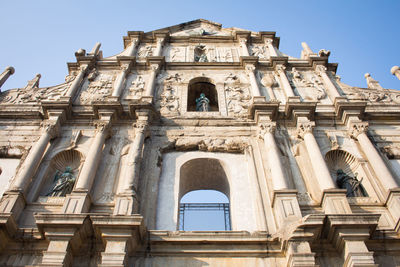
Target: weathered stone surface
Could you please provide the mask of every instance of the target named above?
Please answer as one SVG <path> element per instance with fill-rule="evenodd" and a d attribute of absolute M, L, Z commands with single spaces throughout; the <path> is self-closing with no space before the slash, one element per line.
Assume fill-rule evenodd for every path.
<path fill-rule="evenodd" d="M 384 89 L 370 75 L 366 75 L 368 89 L 345 85 L 336 74 L 337 64 L 328 62 L 330 51 L 323 49 L 315 54 L 305 42 L 300 58 L 289 57 L 279 50 L 279 39 L 274 32 L 253 32 L 235 28 L 224 29 L 220 24 L 201 19 L 149 32 L 130 31 L 124 38 L 124 50 L 116 56 L 104 57 L 98 42 L 88 54 L 83 48 L 75 52 L 76 62 L 68 63 L 68 74 L 63 84 L 41 88 L 38 74 L 24 87 L 0 92 L 0 266 L 322 266 L 395 266 L 399 264 L 400 202 L 400 125 L 400 92 Z M 184 195 L 195 190 L 216 190 L 225 195 L 229 203 L 223 206 L 227 231 L 180 231 L 180 204 Z M 337 172 L 340 168 L 352 180 L 352 185 L 365 187 L 366 196 L 351 197 L 347 190 L 338 189 Z M 196 111 L 196 101 L 202 92 L 206 95 L 208 111 Z M 8 67 L 0 76 L 0 87 L 4 83 L 14 70 Z M 68 168 L 70 172 L 63 181 L 54 180 Z M 391 73 L 399 77 L 399 67 L 392 67 Z M 68 190 L 55 194 L 54 190 L 68 186 Z"/>

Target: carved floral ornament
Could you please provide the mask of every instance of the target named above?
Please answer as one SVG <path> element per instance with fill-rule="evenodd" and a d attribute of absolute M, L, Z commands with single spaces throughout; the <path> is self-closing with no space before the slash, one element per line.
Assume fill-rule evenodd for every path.
<path fill-rule="evenodd" d="M 297 131 L 296 131 L 298 138 L 303 139 L 304 139 L 305 134 L 310 133 L 312 134 L 315 126 L 315 122 L 300 122 L 302 123 L 298 123 L 297 127 Z"/>
<path fill-rule="evenodd" d="M 106 133 L 108 134 L 110 132 L 111 126 L 109 122 L 107 121 L 98 120 L 93 123 L 96 129 L 95 131 L 97 135 L 97 133 Z"/>
<path fill-rule="evenodd" d="M 368 129 L 368 123 L 366 122 L 356 122 L 358 123 L 353 123 L 350 125 L 350 129 L 348 131 L 349 136 L 355 139 L 357 139 L 358 136 L 363 133 L 366 133 Z"/>
<path fill-rule="evenodd" d="M 259 135 L 258 135 L 260 139 L 264 139 L 265 134 L 269 133 L 274 134 L 274 133 L 276 129 L 276 122 L 264 122 L 259 124 Z"/>

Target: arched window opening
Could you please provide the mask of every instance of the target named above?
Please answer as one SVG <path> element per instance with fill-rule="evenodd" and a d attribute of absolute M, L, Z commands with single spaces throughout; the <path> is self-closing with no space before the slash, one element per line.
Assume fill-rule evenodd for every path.
<path fill-rule="evenodd" d="M 187 231 L 192 230 L 231 230 L 229 197 L 230 193 L 229 183 L 223 166 L 219 160 L 211 158 L 197 158 L 186 162 L 180 169 L 179 202 L 178 229 Z"/>
<path fill-rule="evenodd" d="M 218 103 L 218 96 L 217 91 L 214 84 L 212 83 L 210 79 L 203 77 L 193 79 L 189 84 L 188 93 L 187 111 L 210 112 L 214 112 L 219 110 Z M 207 99 L 204 102 L 203 99 Z M 201 105 L 202 102 L 205 105 Z"/>
<path fill-rule="evenodd" d="M 179 230 L 188 231 L 194 230 L 213 231 L 223 230 L 227 231 L 231 230 L 229 200 L 226 195 L 218 191 L 212 190 L 196 190 L 188 193 L 183 196 L 180 202 L 179 209 Z"/>

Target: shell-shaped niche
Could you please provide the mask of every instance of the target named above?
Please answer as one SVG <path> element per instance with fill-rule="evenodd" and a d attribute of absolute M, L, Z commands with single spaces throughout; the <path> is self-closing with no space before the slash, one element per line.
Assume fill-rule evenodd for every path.
<path fill-rule="evenodd" d="M 75 150 L 69 150 L 58 153 L 52 160 L 52 165 L 56 170 L 63 171 L 67 166 L 71 167 L 72 171 L 74 172 L 78 171 L 79 167 L 81 163 L 81 159 L 83 158 L 81 153 Z"/>
<path fill-rule="evenodd" d="M 353 176 L 356 169 L 358 168 L 359 164 L 358 160 L 351 154 L 345 151 L 341 150 L 330 150 L 325 156 L 325 158 L 327 165 L 332 177 L 336 177 L 338 173 L 336 173 L 338 169 L 342 169 L 346 174 Z"/>

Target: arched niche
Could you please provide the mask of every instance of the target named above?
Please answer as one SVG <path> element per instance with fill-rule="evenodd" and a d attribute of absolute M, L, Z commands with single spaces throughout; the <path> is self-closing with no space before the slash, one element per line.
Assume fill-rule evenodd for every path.
<path fill-rule="evenodd" d="M 199 98 L 201 93 L 204 93 L 209 100 L 210 112 L 215 112 L 219 111 L 218 97 L 218 93 L 216 89 L 215 82 L 209 78 L 205 77 L 199 77 L 192 79 L 189 83 L 188 88 L 187 107 L 187 111 L 196 111 L 196 99 Z"/>
<path fill-rule="evenodd" d="M 71 175 L 77 179 L 79 175 L 79 173 L 83 160 L 83 155 L 79 151 L 72 149 L 60 152 L 54 156 L 51 160 L 48 168 L 46 172 L 45 181 L 44 185 L 40 191 L 39 196 L 46 197 L 51 192 L 54 187 L 55 181 L 56 176 L 60 176 L 61 174 L 65 172 L 67 167 L 70 168 Z M 61 195 L 65 197 L 65 194 Z"/>
<path fill-rule="evenodd" d="M 361 167 L 359 162 L 354 155 L 348 152 L 343 150 L 338 149 L 336 150 L 332 150 L 325 154 L 325 158 L 328 168 L 331 174 L 331 176 L 335 178 L 336 185 L 340 188 L 347 189 L 348 191 L 347 195 L 353 197 L 350 192 L 352 192 L 359 187 L 362 192 L 359 196 L 368 196 L 366 188 L 371 187 L 366 178 L 366 176 Z M 341 181 L 353 181 L 351 182 L 338 182 L 338 170 L 342 170 L 346 177 L 353 177 L 350 180 L 344 179 Z"/>

